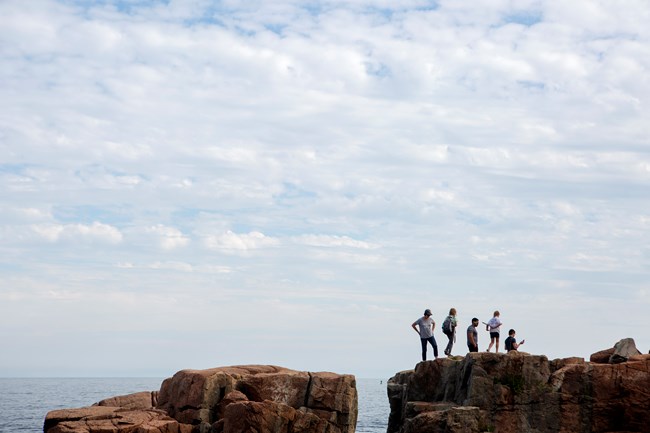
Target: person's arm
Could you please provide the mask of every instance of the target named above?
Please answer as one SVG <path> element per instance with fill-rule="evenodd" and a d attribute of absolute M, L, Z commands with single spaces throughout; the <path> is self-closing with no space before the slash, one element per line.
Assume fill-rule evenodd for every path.
<path fill-rule="evenodd" d="M 432 332 L 434 331 L 436 323 L 437 322 L 433 321 L 431 327 Z"/>
<path fill-rule="evenodd" d="M 521 341 L 523 342 L 517 343 L 516 338 L 515 340 L 513 337 L 511 345 L 513 351 L 518 349 L 520 345 L 524 343 L 524 340 Z M 510 338 L 512 337 L 507 337 Z"/>
<path fill-rule="evenodd" d="M 416 326 L 417 324 L 417 322 L 415 322 L 412 324 L 412 328 L 417 332 L 419 336 L 420 333 Z"/>

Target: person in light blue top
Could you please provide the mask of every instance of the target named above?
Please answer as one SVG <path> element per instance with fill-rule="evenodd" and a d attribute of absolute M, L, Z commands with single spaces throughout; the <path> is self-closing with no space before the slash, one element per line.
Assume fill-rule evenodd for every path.
<path fill-rule="evenodd" d="M 436 341 L 433 335 L 433 332 L 435 328 L 435 323 L 430 309 L 426 309 L 423 316 L 417 320 L 412 324 L 412 328 L 419 334 L 421 340 L 422 352 L 422 360 L 426 362 L 427 346 L 428 342 L 433 348 L 435 358 L 438 358 L 438 349 Z"/>
<path fill-rule="evenodd" d="M 444 334 L 448 337 L 448 343 L 444 351 L 444 355 L 451 356 L 451 352 L 455 341 L 455 334 L 457 323 L 456 315 L 457 313 L 455 308 L 450 308 L 449 314 L 445 320 L 442 325 L 442 330 Z"/>

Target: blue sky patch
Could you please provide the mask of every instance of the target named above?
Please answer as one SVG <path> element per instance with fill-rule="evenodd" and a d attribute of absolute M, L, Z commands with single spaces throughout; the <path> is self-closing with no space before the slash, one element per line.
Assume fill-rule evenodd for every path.
<path fill-rule="evenodd" d="M 513 14 L 507 15 L 503 18 L 504 23 L 514 23 L 523 25 L 529 27 L 534 25 L 542 21 L 543 17 L 541 11 L 524 11 Z"/>
<path fill-rule="evenodd" d="M 55 206 L 52 210 L 53 215 L 58 222 L 65 223 L 75 223 L 90 224 L 94 222 L 101 222 L 105 224 L 118 225 L 131 221 L 132 217 L 130 207 L 120 207 L 118 206 L 109 208 L 90 205 L 80 205 L 78 206 Z"/>

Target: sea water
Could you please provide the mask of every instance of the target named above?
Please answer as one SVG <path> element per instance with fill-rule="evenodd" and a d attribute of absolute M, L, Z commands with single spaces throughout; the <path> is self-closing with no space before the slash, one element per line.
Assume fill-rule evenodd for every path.
<path fill-rule="evenodd" d="M 159 390 L 163 378 L 0 378 L 0 433 L 41 433 L 45 416 L 48 411 L 59 409 L 84 407 L 110 397 L 144 391 Z M 386 381 L 378 379 L 357 379 L 359 412 L 356 433 L 386 433 L 389 408 L 386 392 Z"/>

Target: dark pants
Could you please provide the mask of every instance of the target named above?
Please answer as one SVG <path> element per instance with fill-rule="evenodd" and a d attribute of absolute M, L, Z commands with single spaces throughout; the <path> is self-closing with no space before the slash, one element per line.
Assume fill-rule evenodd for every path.
<path fill-rule="evenodd" d="M 448 343 L 444 352 L 446 356 L 447 355 L 450 355 L 453 347 L 454 341 L 454 334 L 453 332 L 451 333 L 445 333 L 445 334 L 448 338 Z"/>
<path fill-rule="evenodd" d="M 433 346 L 434 355 L 437 359 L 438 355 L 438 349 L 437 344 L 435 338 L 432 336 L 428 338 L 421 338 L 422 352 L 422 360 L 425 361 L 426 359 L 427 347 L 427 343 L 429 343 Z"/>
<path fill-rule="evenodd" d="M 468 344 L 469 353 L 470 352 L 478 352 L 478 346 L 473 346 Z"/>

